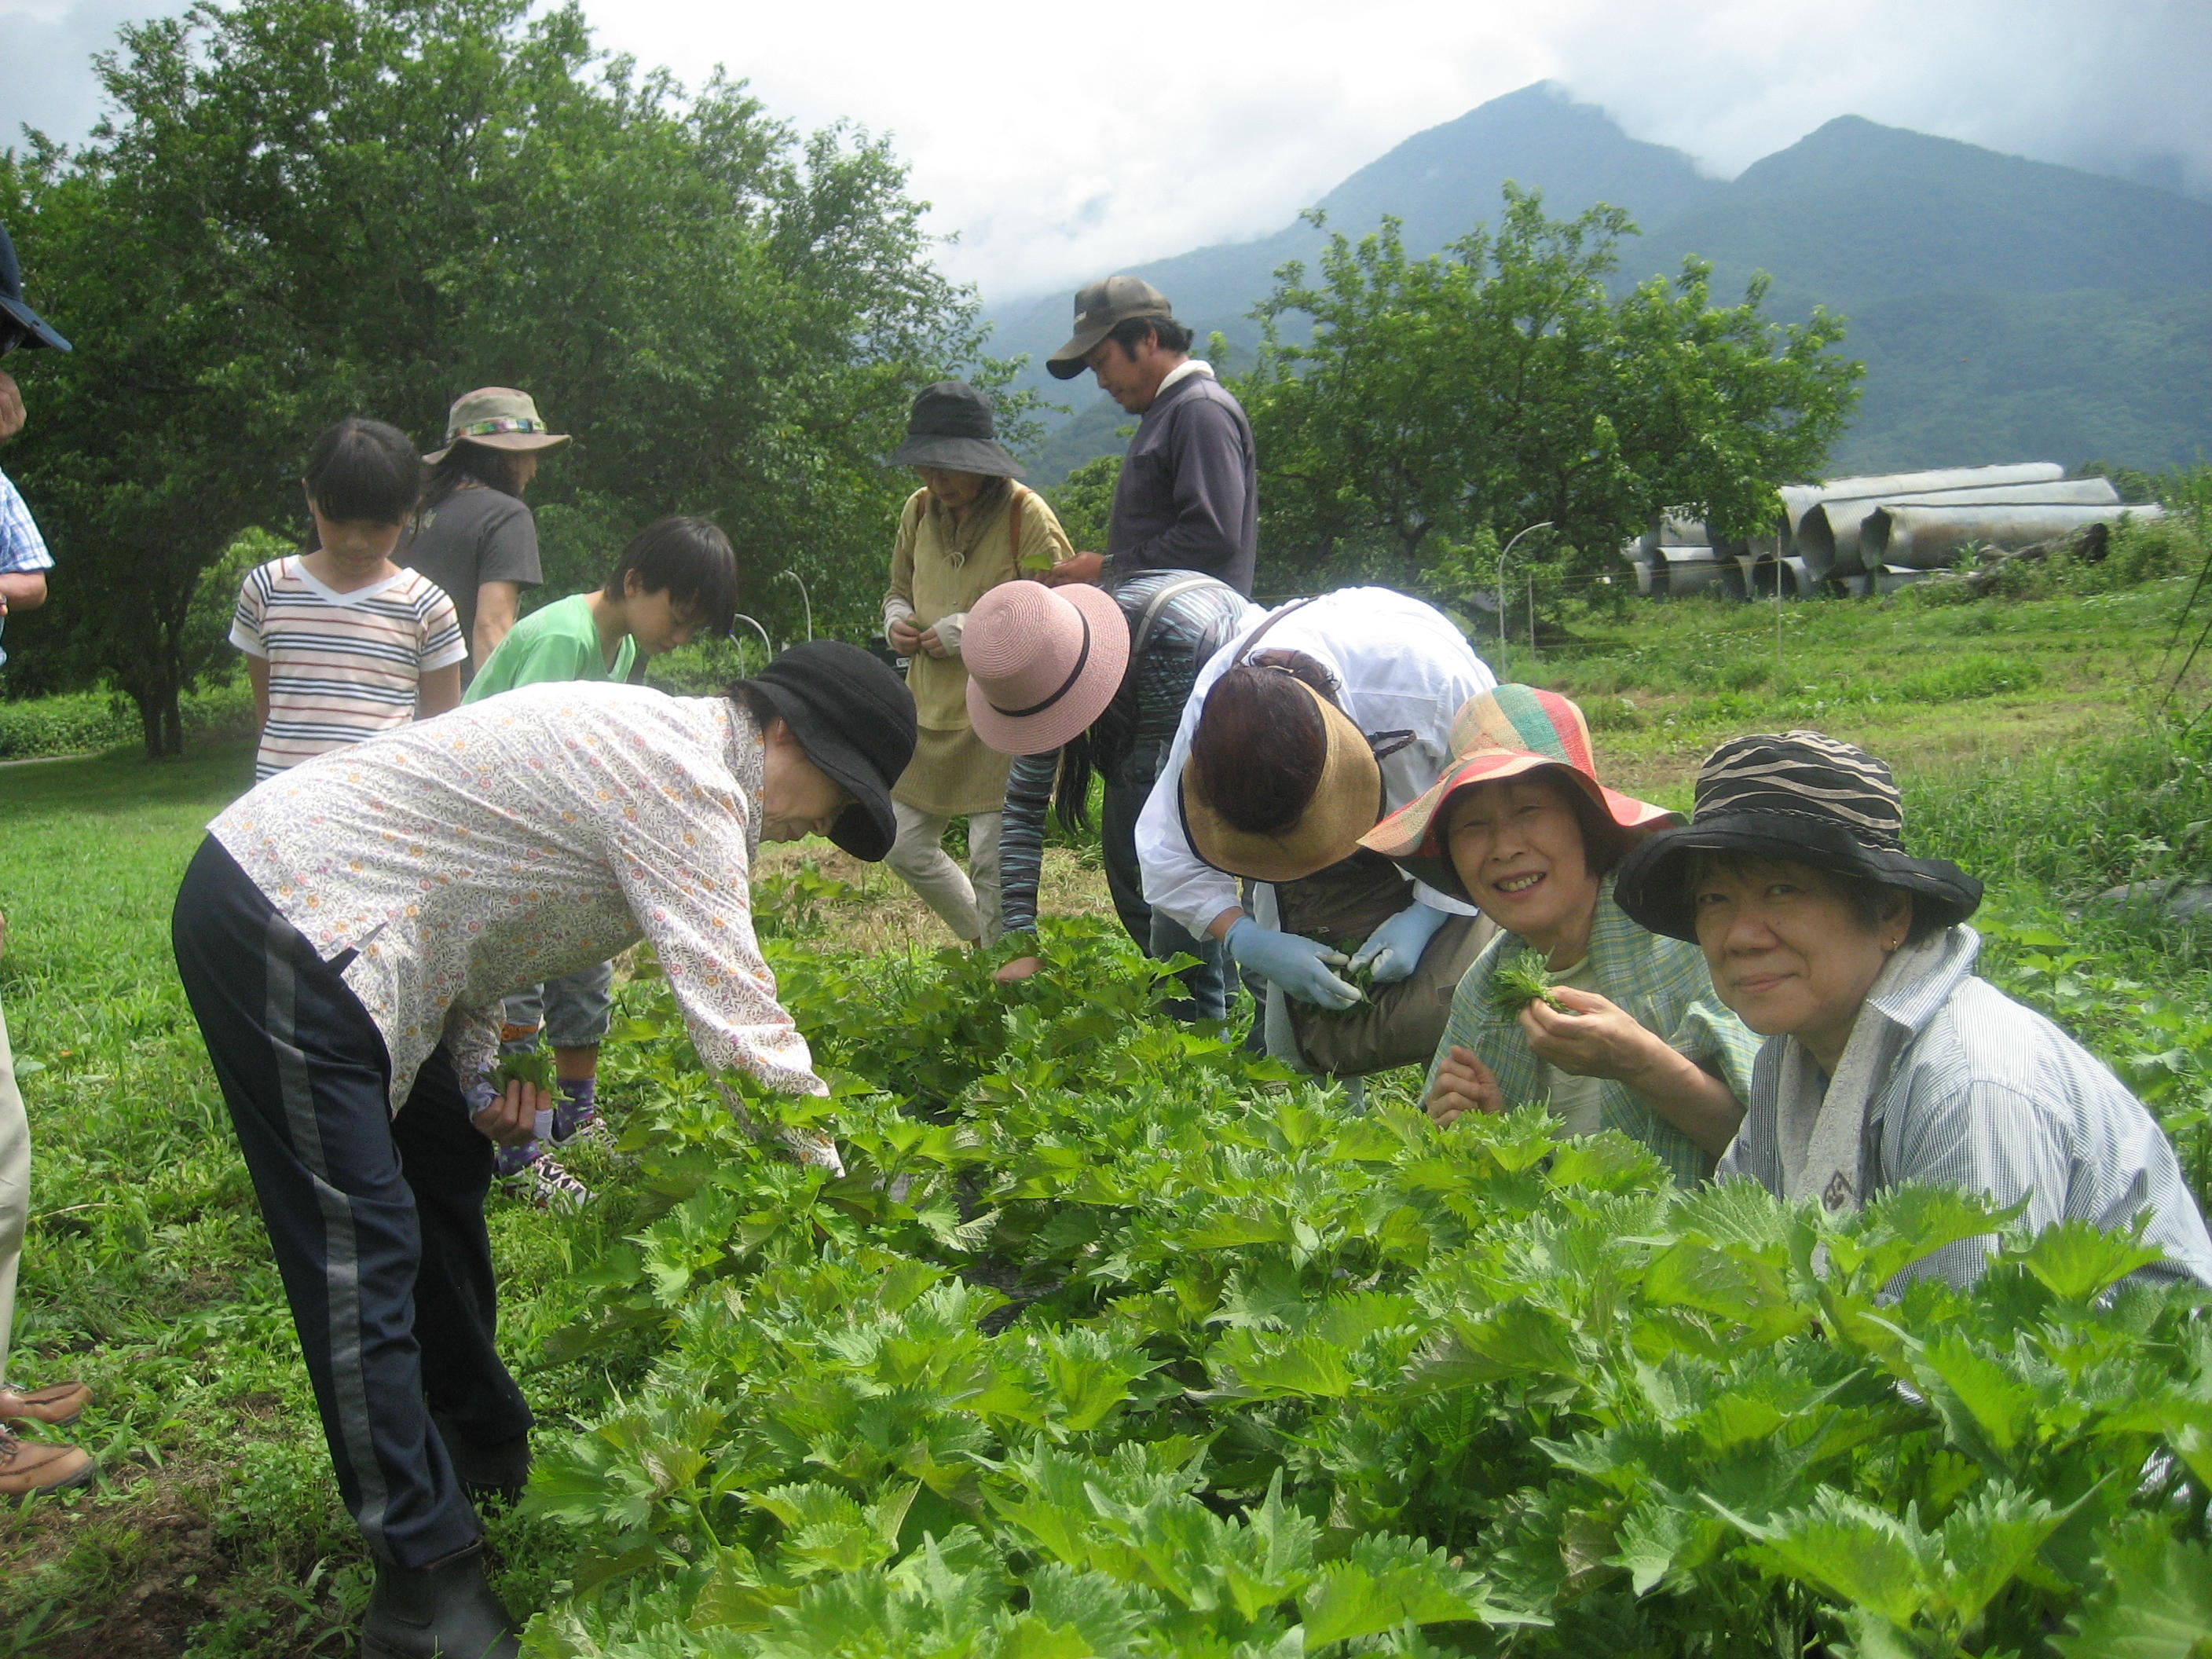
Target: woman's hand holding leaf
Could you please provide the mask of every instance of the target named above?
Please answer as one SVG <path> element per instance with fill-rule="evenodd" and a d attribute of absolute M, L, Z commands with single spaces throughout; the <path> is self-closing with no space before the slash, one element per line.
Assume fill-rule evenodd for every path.
<path fill-rule="evenodd" d="M 1448 1127 L 1468 1111 L 1494 1115 L 1506 1110 L 1501 1087 L 1492 1072 L 1469 1049 L 1454 1044 L 1442 1060 L 1424 1104 L 1431 1118 L 1441 1127 Z"/>
<path fill-rule="evenodd" d="M 1553 986 L 1551 994 L 1565 1012 L 1539 1000 L 1524 1005 L 1517 1017 L 1533 1052 L 1540 1060 L 1571 1075 L 1616 1080 L 1632 1085 L 1649 1070 L 1656 1059 L 1655 1048 L 1672 1055 L 1662 1042 L 1625 1011 L 1600 994 L 1565 986 Z"/>

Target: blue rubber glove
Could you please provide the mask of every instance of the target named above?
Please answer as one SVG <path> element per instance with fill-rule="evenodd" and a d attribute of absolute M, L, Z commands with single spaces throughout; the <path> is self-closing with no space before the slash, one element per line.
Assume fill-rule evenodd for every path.
<path fill-rule="evenodd" d="M 1446 913 L 1417 901 L 1379 926 L 1351 958 L 1351 967 L 1370 966 L 1372 982 L 1379 986 L 1402 981 L 1413 974 L 1432 937 L 1449 918 Z"/>
<path fill-rule="evenodd" d="M 1329 971 L 1330 966 L 1346 963 L 1346 956 L 1304 936 L 1266 929 L 1247 915 L 1232 925 L 1224 940 L 1228 951 L 1239 964 L 1264 978 L 1292 999 L 1331 1010 L 1345 1010 L 1364 1000 L 1362 993 Z"/>

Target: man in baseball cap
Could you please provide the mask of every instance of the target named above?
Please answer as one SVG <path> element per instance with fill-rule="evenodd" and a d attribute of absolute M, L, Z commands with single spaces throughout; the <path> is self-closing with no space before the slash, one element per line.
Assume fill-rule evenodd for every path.
<path fill-rule="evenodd" d="M 1046 362 L 1054 377 L 1068 380 L 1089 368 L 1121 408 L 1142 418 L 1124 459 L 1113 504 L 1106 553 L 1078 552 L 1053 567 L 1044 578 L 1049 585 L 1098 581 L 1110 563 L 1116 581 L 1147 570 L 1190 570 L 1212 576 L 1249 598 L 1253 586 L 1256 553 L 1256 473 L 1251 425 L 1236 398 L 1220 386 L 1209 363 L 1189 356 L 1193 331 L 1176 319 L 1167 297 L 1139 276 L 1118 274 L 1088 285 L 1075 295 L 1073 337 Z"/>

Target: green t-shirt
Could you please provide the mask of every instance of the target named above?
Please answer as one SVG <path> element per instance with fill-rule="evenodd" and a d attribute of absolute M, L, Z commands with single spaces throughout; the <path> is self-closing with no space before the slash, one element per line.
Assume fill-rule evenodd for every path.
<path fill-rule="evenodd" d="M 621 641 L 612 666 L 606 664 L 587 594 L 579 594 L 555 602 L 520 619 L 502 641 L 468 688 L 463 701 L 472 702 L 522 685 L 550 682 L 627 679 L 635 659 L 635 641 L 626 635 Z"/>

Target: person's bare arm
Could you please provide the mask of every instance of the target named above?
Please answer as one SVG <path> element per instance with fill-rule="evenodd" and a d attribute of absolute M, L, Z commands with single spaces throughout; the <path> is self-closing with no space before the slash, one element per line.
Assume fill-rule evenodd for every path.
<path fill-rule="evenodd" d="M 425 672 L 419 677 L 416 716 L 417 720 L 428 719 L 458 707 L 461 702 L 462 690 L 459 665 L 453 664 L 442 668 Z"/>
<path fill-rule="evenodd" d="M 1618 1080 L 1705 1151 L 1717 1156 L 1726 1151 L 1743 1118 L 1743 1108 L 1726 1082 L 1701 1068 L 1606 998 L 1567 986 L 1553 990 L 1569 1012 L 1559 1013 L 1540 1001 L 1528 1004 L 1519 1018 L 1532 1049 L 1540 1059 L 1571 1074 Z"/>
<path fill-rule="evenodd" d="M 0 611 L 27 612 L 38 609 L 46 602 L 49 592 L 44 571 L 0 573 Z"/>
<path fill-rule="evenodd" d="M 247 654 L 246 662 L 254 701 L 257 732 L 265 731 L 270 710 L 270 663 L 266 658 Z"/>
<path fill-rule="evenodd" d="M 18 386 L 5 371 L 0 369 L 0 442 L 3 442 L 15 435 L 25 425 L 26 411 Z"/>
<path fill-rule="evenodd" d="M 471 667 L 479 672 L 516 623 L 520 583 L 510 580 L 486 581 L 478 586 L 471 646 Z"/>

